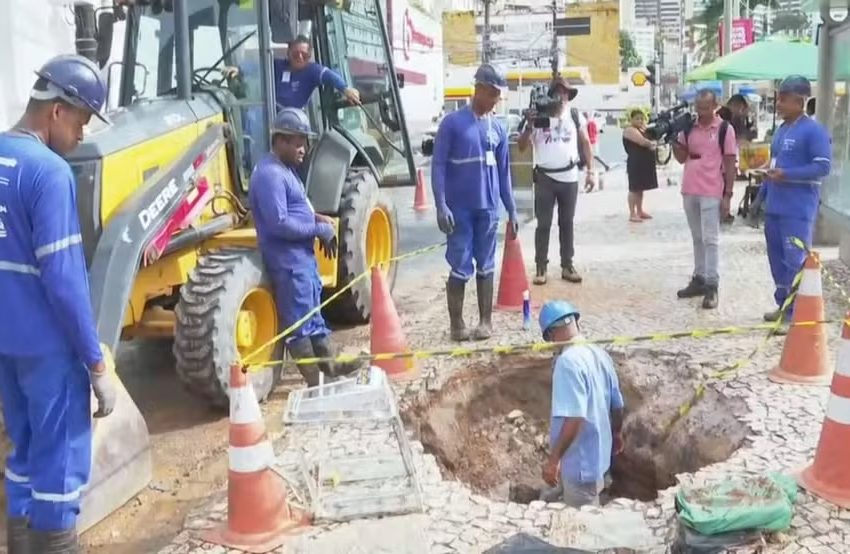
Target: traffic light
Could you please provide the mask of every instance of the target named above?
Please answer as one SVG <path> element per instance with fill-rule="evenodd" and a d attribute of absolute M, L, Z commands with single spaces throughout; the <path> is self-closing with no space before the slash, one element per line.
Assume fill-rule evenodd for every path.
<path fill-rule="evenodd" d="M 657 80 L 656 77 L 656 69 L 655 64 L 648 64 L 646 67 L 647 72 L 646 79 L 650 84 L 655 85 Z"/>

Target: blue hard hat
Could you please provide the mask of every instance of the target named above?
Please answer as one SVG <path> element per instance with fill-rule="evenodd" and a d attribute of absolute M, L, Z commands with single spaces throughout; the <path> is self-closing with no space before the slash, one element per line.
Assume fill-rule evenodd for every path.
<path fill-rule="evenodd" d="M 89 111 L 103 121 L 108 123 L 107 119 L 100 113 L 106 101 L 107 95 L 107 87 L 98 67 L 90 60 L 78 55 L 70 54 L 53 57 L 34 73 L 48 84 L 44 90 L 32 89 L 31 97 L 38 100 L 49 100 L 60 99 L 72 105 Z"/>
<path fill-rule="evenodd" d="M 578 309 L 568 302 L 561 300 L 555 300 L 545 303 L 541 309 L 539 316 L 539 324 L 542 333 L 545 333 L 554 324 L 566 318 L 573 318 L 577 322 L 581 316 Z"/>
<path fill-rule="evenodd" d="M 309 137 L 314 137 L 316 133 L 313 133 L 309 119 L 305 112 L 301 109 L 290 107 L 285 107 L 278 112 L 273 123 L 272 135 L 278 134 L 303 135 Z"/>
<path fill-rule="evenodd" d="M 799 75 L 792 75 L 784 79 L 779 86 L 779 94 L 792 94 L 805 97 L 811 96 L 811 82 L 806 78 Z"/>
<path fill-rule="evenodd" d="M 481 64 L 475 72 L 474 79 L 476 84 L 480 83 L 491 86 L 498 89 L 503 93 L 507 88 L 507 80 L 503 71 L 490 64 Z"/>

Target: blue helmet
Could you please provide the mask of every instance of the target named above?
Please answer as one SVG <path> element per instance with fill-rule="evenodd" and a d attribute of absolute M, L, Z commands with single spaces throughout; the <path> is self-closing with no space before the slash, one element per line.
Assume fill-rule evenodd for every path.
<path fill-rule="evenodd" d="M 278 112 L 275 118 L 272 130 L 272 135 L 279 134 L 301 135 L 309 137 L 314 137 L 316 133 L 313 133 L 309 119 L 304 111 L 293 107 L 285 107 Z"/>
<path fill-rule="evenodd" d="M 560 300 L 555 300 L 545 303 L 541 309 L 539 316 L 539 323 L 542 334 L 546 332 L 552 325 L 566 318 L 573 318 L 577 322 L 581 316 L 578 309 L 568 302 Z"/>
<path fill-rule="evenodd" d="M 804 97 L 811 97 L 811 82 L 806 78 L 799 75 L 792 75 L 784 79 L 779 86 L 779 94 L 791 94 Z"/>
<path fill-rule="evenodd" d="M 90 60 L 81 56 L 72 54 L 57 56 L 46 62 L 40 69 L 35 72 L 38 77 L 45 80 L 47 85 L 44 90 L 33 89 L 30 96 L 37 100 L 49 100 L 60 99 L 72 105 L 89 111 L 103 121 L 109 122 L 100 112 L 104 106 L 107 96 L 107 87 L 98 67 Z"/>
<path fill-rule="evenodd" d="M 505 75 L 501 70 L 490 64 L 485 63 L 479 66 L 475 73 L 474 78 L 476 84 L 481 83 L 498 89 L 503 93 L 507 88 L 507 81 Z"/>

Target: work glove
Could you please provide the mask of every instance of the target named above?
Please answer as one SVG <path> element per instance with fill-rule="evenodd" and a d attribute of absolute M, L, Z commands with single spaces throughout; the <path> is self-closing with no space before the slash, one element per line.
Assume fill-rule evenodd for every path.
<path fill-rule="evenodd" d="M 516 214 L 509 215 L 508 228 L 507 227 L 508 233 L 507 239 L 512 240 L 517 239 L 519 228 L 519 223 Z"/>
<path fill-rule="evenodd" d="M 101 344 L 101 350 L 103 354 L 103 362 L 90 372 L 90 376 L 91 386 L 97 401 L 98 407 L 93 417 L 100 418 L 108 416 L 114 409 L 117 397 L 117 392 L 113 378 L 115 371 L 115 366 L 113 358 L 109 350 L 105 345 Z"/>
<path fill-rule="evenodd" d="M 320 242 L 320 248 L 328 258 L 335 258 L 338 251 L 338 241 L 334 227 L 327 223 L 319 223 L 318 228 L 317 237 Z"/>
<path fill-rule="evenodd" d="M 447 206 L 437 210 L 437 221 L 439 230 L 447 235 L 452 234 L 455 226 L 453 215 Z"/>

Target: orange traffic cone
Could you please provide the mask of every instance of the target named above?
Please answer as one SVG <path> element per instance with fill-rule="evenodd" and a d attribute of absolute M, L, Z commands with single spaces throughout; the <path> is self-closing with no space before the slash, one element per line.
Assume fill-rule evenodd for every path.
<path fill-rule="evenodd" d="M 508 238 L 508 231 L 506 233 L 496 306 L 496 309 L 506 311 L 515 311 L 522 310 L 524 292 L 530 290 L 520 243 L 518 237 Z"/>
<path fill-rule="evenodd" d="M 417 170 L 417 181 L 415 191 L 415 196 L 413 209 L 418 212 L 426 211 L 429 209 L 424 174 L 423 170 L 421 168 Z"/>
<path fill-rule="evenodd" d="M 792 325 L 788 332 L 784 345 L 780 363 L 768 376 L 770 380 L 779 383 L 803 385 L 828 385 L 831 378 L 831 371 L 828 365 L 827 340 L 826 324 L 804 324 L 813 321 L 823 321 L 825 317 L 820 269 L 817 253 L 813 252 L 807 256 L 804 266 L 803 273 L 794 303 Z"/>
<path fill-rule="evenodd" d="M 264 423 L 258 402 L 246 374 L 237 363 L 231 366 L 228 495 L 228 514 L 227 523 L 202 535 L 202 540 L 252 553 L 266 553 L 280 546 L 292 529 L 309 524 L 309 516 L 287 504 L 287 490 L 283 479 L 269 467 L 274 459 L 273 447 L 266 436 Z"/>
<path fill-rule="evenodd" d="M 836 367 L 821 433 L 814 460 L 797 478 L 798 483 L 809 492 L 845 509 L 850 509 L 850 465 L 846 462 L 850 454 L 850 328 L 847 321 L 850 316 L 848 312 L 843 326 L 841 340 L 838 351 Z"/>
<path fill-rule="evenodd" d="M 372 304 L 370 336 L 370 348 L 371 354 L 408 352 L 407 342 L 402 330 L 400 320 L 383 273 L 378 267 L 373 267 L 371 278 Z M 376 360 L 371 363 L 376 366 L 381 367 L 392 380 L 407 380 L 417 377 L 419 373 L 412 358 L 399 358 L 387 360 Z"/>

